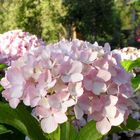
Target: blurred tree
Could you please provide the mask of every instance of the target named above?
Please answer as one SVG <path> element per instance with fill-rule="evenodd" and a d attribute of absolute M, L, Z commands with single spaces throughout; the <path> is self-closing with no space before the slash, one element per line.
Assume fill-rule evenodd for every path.
<path fill-rule="evenodd" d="M 120 14 L 121 22 L 122 26 L 121 31 L 123 36 L 122 39 L 121 43 L 122 41 L 125 47 L 126 46 L 137 46 L 135 40 L 136 42 L 135 37 L 136 39 L 135 35 L 136 36 L 135 30 L 137 33 L 138 26 L 140 26 L 140 1 L 138 0 L 116 0 L 116 7 Z"/>
<path fill-rule="evenodd" d="M 40 5 L 41 9 L 40 14 L 41 15 L 40 18 L 42 30 L 42 36 L 48 43 L 49 39 L 52 43 L 52 41 L 56 41 L 64 37 L 65 37 L 66 32 L 64 27 L 63 27 L 61 23 L 61 19 L 65 14 L 66 13 L 64 7 L 62 7 L 62 5 L 61 0 L 42 0 Z"/>
<path fill-rule="evenodd" d="M 62 2 L 65 4 L 63 5 L 67 7 L 67 15 L 65 16 L 64 23 L 69 31 L 69 36 L 72 37 L 72 32 L 75 27 L 77 33 L 81 35 L 80 37 L 87 40 L 92 41 L 96 40 L 99 41 L 111 41 L 113 38 L 114 36 L 114 43 L 116 39 L 116 43 L 119 42 L 119 37 L 120 29 L 121 25 L 118 13 L 116 11 L 114 4 L 114 0 L 88 0 L 84 1 L 78 0 L 66 0 Z M 118 35 L 113 35 L 116 34 Z"/>
<path fill-rule="evenodd" d="M 16 18 L 17 26 L 22 29 L 26 31 L 30 32 L 37 35 L 37 36 L 41 37 L 42 27 L 41 29 L 40 13 L 40 8 L 41 10 L 40 4 L 40 0 L 22 0 L 22 2 L 19 2 L 17 12 Z M 18 3 L 18 0 L 17 1 Z"/>
<path fill-rule="evenodd" d="M 135 12 L 136 15 L 136 18 L 135 27 L 140 26 L 140 1 L 138 0 L 136 2 L 135 0 L 132 4 L 132 8 L 135 10 L 136 14 Z"/>
<path fill-rule="evenodd" d="M 13 29 L 17 27 L 16 18 L 18 6 L 17 2 L 18 3 L 19 2 L 12 0 L 0 0 L 0 24 L 1 28 L 0 29 L 0 33 L 2 33 L 9 30 Z"/>
<path fill-rule="evenodd" d="M 132 25 L 131 22 L 132 18 L 131 15 L 132 17 L 131 13 L 132 15 L 130 8 L 130 4 L 125 0 L 116 0 L 115 5 L 117 9 L 118 13 L 119 12 L 121 20 L 121 24 L 122 24 L 121 30 L 128 30 L 132 29 Z"/>
<path fill-rule="evenodd" d="M 65 32 L 65 30 L 63 26 L 61 24 L 61 15 L 62 17 L 65 13 L 64 10 L 62 10 L 61 0 L 15 0 L 0 0 L 0 24 L 1 26 L 0 33 L 2 33 L 6 31 L 14 29 L 19 28 L 37 35 L 37 36 L 42 37 L 45 41 L 50 42 L 58 41 Z"/>

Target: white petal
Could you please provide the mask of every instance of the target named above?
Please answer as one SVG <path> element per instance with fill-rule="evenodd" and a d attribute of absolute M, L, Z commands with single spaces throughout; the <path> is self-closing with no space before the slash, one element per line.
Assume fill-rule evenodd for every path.
<path fill-rule="evenodd" d="M 106 117 L 114 118 L 116 114 L 117 110 L 115 106 L 114 106 L 108 105 L 110 106 L 105 106 L 105 109 L 104 113 Z"/>
<path fill-rule="evenodd" d="M 112 126 L 117 126 L 121 124 L 124 120 L 124 114 L 120 113 L 119 113 L 117 117 L 113 118 L 108 118 Z"/>
<path fill-rule="evenodd" d="M 69 90 L 71 95 L 73 96 L 77 96 L 78 97 L 82 95 L 83 93 L 82 83 L 80 82 L 76 83 L 73 83 L 75 84 L 71 83 L 69 85 Z"/>
<path fill-rule="evenodd" d="M 55 120 L 53 116 L 52 115 L 47 118 L 42 119 L 41 122 L 41 126 L 42 130 L 46 133 L 51 133 L 56 130 L 58 125 Z"/>
<path fill-rule="evenodd" d="M 104 46 L 104 48 L 103 48 L 106 53 L 107 51 L 107 53 L 111 51 L 111 47 L 110 47 L 109 43 L 105 43 Z"/>
<path fill-rule="evenodd" d="M 90 62 L 95 60 L 97 58 L 98 52 L 92 52 L 89 58 L 89 60 Z"/>
<path fill-rule="evenodd" d="M 96 123 L 96 127 L 99 132 L 103 135 L 110 131 L 111 127 L 111 125 L 107 119 L 105 117 L 104 119 Z"/>
<path fill-rule="evenodd" d="M 12 98 L 14 99 L 9 100 L 9 103 L 11 107 L 15 109 L 18 105 L 20 101 L 20 100 L 16 98 Z"/>
<path fill-rule="evenodd" d="M 80 82 L 81 83 L 77 83 L 75 89 L 76 94 L 78 97 L 82 95 L 83 93 L 82 83 Z"/>
<path fill-rule="evenodd" d="M 69 82 L 78 82 L 83 80 L 83 75 L 79 73 L 75 73 L 71 75 L 71 81 Z"/>
<path fill-rule="evenodd" d="M 71 98 L 72 99 L 70 99 L 66 101 L 62 104 L 62 109 L 66 108 L 67 110 L 67 108 L 72 106 L 76 104 L 76 101 L 75 100 Z"/>
<path fill-rule="evenodd" d="M 23 100 L 24 104 L 27 106 L 31 105 L 30 104 L 30 96 L 27 94 L 25 98 Z"/>
<path fill-rule="evenodd" d="M 110 101 L 109 99 L 110 103 L 110 105 L 116 105 L 118 101 L 118 97 L 111 95 L 109 97 Z"/>

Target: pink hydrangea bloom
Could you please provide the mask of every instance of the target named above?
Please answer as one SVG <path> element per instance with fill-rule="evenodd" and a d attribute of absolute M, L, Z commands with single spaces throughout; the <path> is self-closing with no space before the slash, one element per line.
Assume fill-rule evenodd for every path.
<path fill-rule="evenodd" d="M 39 39 L 34 35 L 31 35 L 31 34 L 27 32 L 23 32 L 22 30 L 11 30 L 13 31 L 9 31 L 4 33 L 0 35 L 0 63 L 3 63 L 10 64 L 12 60 L 15 60 L 21 56 L 26 52 L 34 49 L 37 47 L 44 45 L 44 42 Z"/>
<path fill-rule="evenodd" d="M 112 51 L 114 54 L 119 54 L 121 58 L 121 60 L 137 60 L 135 59 L 140 58 L 140 49 L 139 49 L 132 47 L 127 47 L 120 49 L 116 49 Z"/>
<path fill-rule="evenodd" d="M 130 74 L 126 73 L 124 69 L 121 67 L 120 63 L 112 53 L 108 44 L 105 44 L 104 48 L 96 43 L 92 44 L 91 43 L 78 40 L 69 41 L 63 40 L 57 43 L 48 45 L 47 47 L 42 46 L 32 51 L 32 53 L 27 52 L 21 57 L 15 61 L 11 63 L 11 66 L 7 69 L 5 77 L 1 81 L 1 83 L 5 89 L 2 93 L 3 97 L 7 100 L 12 108 L 16 108 L 21 101 L 27 106 L 31 106 L 33 108 L 33 112 L 34 116 L 38 119 L 41 125 L 42 130 L 47 133 L 50 133 L 56 130 L 59 124 L 66 122 L 68 118 L 66 114 L 70 113 L 68 109 L 71 111 L 72 115 L 76 116 L 75 124 L 79 127 L 87 122 L 91 120 L 95 120 L 97 129 L 101 134 L 105 134 L 110 130 L 112 126 L 116 126 L 121 124 L 127 117 L 129 110 L 127 106 L 127 102 L 132 93 L 130 82 Z"/>
<path fill-rule="evenodd" d="M 108 53 L 104 54 L 104 55 L 93 62 L 91 70 L 84 76 L 83 85 L 85 87 L 84 94 L 79 98 L 78 102 L 75 106 L 74 109 L 77 119 L 81 119 L 86 113 L 87 117 L 87 121 L 94 120 L 97 122 L 96 125 L 98 131 L 102 134 L 106 134 L 111 128 L 111 126 L 115 126 L 119 125 L 124 121 L 128 114 L 129 110 L 127 106 L 128 99 L 131 97 L 133 92 L 131 86 L 130 81 L 131 75 L 127 73 L 126 72 L 121 66 L 118 62 L 116 58 L 110 53 L 111 54 Z"/>
<path fill-rule="evenodd" d="M 126 47 L 122 49 L 116 49 L 112 51 L 115 56 L 115 54 L 119 55 L 118 58 L 119 59 L 122 61 L 127 60 L 137 60 L 135 59 L 140 58 L 140 49 L 139 49 L 132 47 Z M 134 70 L 133 74 L 135 75 L 136 74 L 140 72 L 140 68 L 138 67 L 137 66 Z"/>

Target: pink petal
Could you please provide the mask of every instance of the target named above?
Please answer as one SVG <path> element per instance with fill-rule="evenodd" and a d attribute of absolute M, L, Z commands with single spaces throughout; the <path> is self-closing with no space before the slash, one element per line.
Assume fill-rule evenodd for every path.
<path fill-rule="evenodd" d="M 11 87 L 9 92 L 11 93 L 11 97 L 14 98 L 18 98 L 22 97 L 23 93 L 23 88 L 24 87 L 20 86 L 16 85 L 18 86 L 12 86 L 12 89 Z"/>
<path fill-rule="evenodd" d="M 96 125 L 97 130 L 103 135 L 110 131 L 111 127 L 111 125 L 107 119 L 108 118 L 106 118 L 102 119 L 102 120 L 97 122 Z"/>
<path fill-rule="evenodd" d="M 71 75 L 61 76 L 62 81 L 67 83 L 68 82 L 73 82 L 73 83 L 82 81 L 83 79 L 83 75 L 79 73 L 75 73 Z"/>
<path fill-rule="evenodd" d="M 43 97 L 45 98 L 43 98 L 39 101 L 38 105 L 48 109 L 49 107 L 50 109 L 50 106 L 47 98 Z"/>
<path fill-rule="evenodd" d="M 82 110 L 77 104 L 74 108 L 75 115 L 77 119 L 81 119 L 84 114 L 83 110 Z"/>
<path fill-rule="evenodd" d="M 82 95 L 83 93 L 82 83 L 80 82 L 77 83 L 73 84 L 70 83 L 69 86 L 68 84 L 70 93 L 72 96 L 78 96 L 78 97 Z"/>
<path fill-rule="evenodd" d="M 42 119 L 41 122 L 41 126 L 42 130 L 46 133 L 51 133 L 56 130 L 58 125 L 55 120 L 53 116 L 52 115 L 47 118 Z"/>
<path fill-rule="evenodd" d="M 92 90 L 93 82 L 91 80 L 85 79 L 84 80 L 84 87 L 87 88 L 85 89 L 89 91 Z"/>
<path fill-rule="evenodd" d="M 56 80 L 51 81 L 53 82 L 47 83 L 47 88 L 49 89 L 55 86 L 56 82 Z"/>
<path fill-rule="evenodd" d="M 92 92 L 96 95 L 100 95 L 102 93 L 106 92 L 107 88 L 105 83 L 99 82 L 94 82 L 93 85 Z"/>
<path fill-rule="evenodd" d="M 66 83 L 70 82 L 70 77 L 71 79 L 70 75 L 65 75 L 67 76 L 61 76 L 62 81 Z"/>
<path fill-rule="evenodd" d="M 111 79 L 111 75 L 110 72 L 107 71 L 102 69 L 99 69 L 97 75 L 97 77 L 104 80 L 105 82 L 110 80 Z"/>
<path fill-rule="evenodd" d="M 7 78 L 9 82 L 15 85 L 18 85 L 23 84 L 24 80 L 23 75 L 22 77 L 22 73 L 19 69 L 15 68 L 13 69 L 9 69 L 7 73 Z"/>
<path fill-rule="evenodd" d="M 82 71 L 82 67 L 83 69 L 82 63 L 78 61 L 74 61 L 70 70 L 68 73 L 69 74 L 77 73 L 81 73 Z"/>
<path fill-rule="evenodd" d="M 56 95 L 58 98 L 59 99 L 61 100 L 59 101 L 65 101 L 69 99 L 70 93 L 63 91 L 58 92 L 60 93 L 56 93 Z"/>
<path fill-rule="evenodd" d="M 10 89 L 6 89 L 2 91 L 2 98 L 3 96 L 6 100 L 10 100 L 11 98 L 11 96 Z"/>
<path fill-rule="evenodd" d="M 44 118 L 45 117 L 49 117 L 51 114 L 51 110 L 49 109 L 47 109 L 43 107 L 37 107 L 36 106 L 35 111 L 36 116 L 40 116 Z"/>
<path fill-rule="evenodd" d="M 6 79 L 5 77 L 1 79 L 0 83 L 3 87 L 8 88 L 9 85 L 10 87 L 9 83 L 10 84 L 8 80 L 7 81 L 7 77 Z"/>
<path fill-rule="evenodd" d="M 89 122 L 91 120 L 100 121 L 105 117 L 102 116 L 102 112 L 96 111 L 95 111 L 90 115 L 88 117 Z"/>
<path fill-rule="evenodd" d="M 54 118 L 56 122 L 61 124 L 62 123 L 66 122 L 67 121 L 67 117 L 65 113 L 59 112 L 55 113 L 54 114 Z"/>
<path fill-rule="evenodd" d="M 9 100 L 9 103 L 11 107 L 15 109 L 18 105 L 20 101 L 20 100 L 16 98 L 12 98 L 14 99 Z"/>
<path fill-rule="evenodd" d="M 31 101 L 31 107 L 33 107 L 37 106 L 41 98 L 42 97 L 35 97 L 37 98 L 33 98 Z"/>
<path fill-rule="evenodd" d="M 61 107 L 61 102 L 59 98 L 55 95 L 50 95 L 52 96 L 48 96 L 48 100 L 50 107 L 60 109 Z"/>
<path fill-rule="evenodd" d="M 108 88 L 107 92 L 109 93 L 107 94 L 115 94 L 119 93 L 119 90 L 118 85 L 117 85 L 113 83 L 111 83 Z"/>

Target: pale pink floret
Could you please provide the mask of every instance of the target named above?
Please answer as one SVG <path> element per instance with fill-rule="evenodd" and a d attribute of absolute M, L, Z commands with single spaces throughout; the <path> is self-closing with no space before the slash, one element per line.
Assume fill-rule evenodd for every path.
<path fill-rule="evenodd" d="M 64 111 L 63 113 L 61 102 L 57 97 L 57 96 L 53 95 L 55 96 L 49 96 L 46 98 L 42 98 L 39 103 L 35 110 L 37 117 L 39 114 L 39 117 L 41 121 L 41 126 L 44 132 L 49 133 L 50 133 L 56 130 L 56 129 L 58 125 L 58 124 L 65 123 L 63 122 L 67 121 L 67 117 L 65 113 Z"/>

